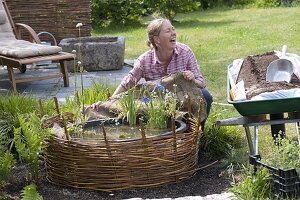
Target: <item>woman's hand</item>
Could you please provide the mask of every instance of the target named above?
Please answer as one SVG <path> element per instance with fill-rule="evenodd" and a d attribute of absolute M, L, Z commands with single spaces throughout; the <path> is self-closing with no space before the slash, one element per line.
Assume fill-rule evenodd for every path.
<path fill-rule="evenodd" d="M 95 111 L 98 112 L 100 111 L 100 105 L 104 102 L 99 101 L 97 102 L 96 102 L 88 107 Z"/>
<path fill-rule="evenodd" d="M 202 89 L 203 87 L 204 89 L 203 85 L 204 84 L 200 81 L 196 79 L 195 78 L 194 74 L 190 71 L 188 69 L 187 71 L 183 71 L 183 75 L 186 80 L 193 81 L 197 86 L 198 87 Z"/>
<path fill-rule="evenodd" d="M 183 71 L 183 75 L 185 79 L 191 81 L 195 81 L 195 77 L 193 73 L 191 71 L 187 70 L 188 71 Z"/>

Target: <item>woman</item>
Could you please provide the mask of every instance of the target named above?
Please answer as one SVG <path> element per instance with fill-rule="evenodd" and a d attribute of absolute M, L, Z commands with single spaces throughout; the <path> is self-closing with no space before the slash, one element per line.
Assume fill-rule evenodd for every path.
<path fill-rule="evenodd" d="M 125 78 L 122 81 L 115 91 L 113 95 L 126 91 L 132 87 L 143 77 L 146 81 L 152 80 L 156 80 L 173 73 L 178 72 L 183 72 L 184 78 L 195 83 L 200 88 L 207 103 L 207 117 L 209 113 L 211 106 L 213 100 L 211 94 L 205 89 L 206 85 L 204 78 L 200 72 L 200 68 L 192 51 L 187 45 L 177 42 L 176 41 L 176 32 L 174 27 L 168 19 L 160 18 L 152 21 L 147 27 L 148 37 L 147 45 L 152 48 L 140 56 L 135 63 L 133 68 Z M 204 127 L 205 119 L 202 123 L 202 130 Z"/>
<path fill-rule="evenodd" d="M 206 85 L 205 80 L 200 71 L 200 68 L 192 51 L 187 45 L 176 42 L 176 32 L 174 27 L 168 19 L 159 18 L 152 21 L 147 27 L 148 37 L 147 44 L 151 49 L 140 56 L 135 63 L 134 67 L 122 81 L 115 91 L 113 95 L 115 95 L 125 91 L 134 86 L 141 78 L 145 78 L 146 81 L 159 79 L 165 76 L 179 71 L 183 72 L 184 78 L 195 83 L 201 90 L 207 104 L 207 115 L 208 117 L 213 99 L 210 93 L 205 89 Z M 202 130 L 204 128 L 205 119 L 202 123 Z"/>
<path fill-rule="evenodd" d="M 151 80 L 156 80 L 161 78 L 167 75 L 180 71 L 184 72 L 184 77 L 188 80 L 194 81 L 200 88 L 205 88 L 206 84 L 204 79 L 199 69 L 199 66 L 195 57 L 193 53 L 189 47 L 181 43 L 176 43 L 176 33 L 175 29 L 172 25 L 169 20 L 165 19 L 156 19 L 149 24 L 147 29 L 148 33 L 148 39 L 147 44 L 151 49 L 140 56 L 135 63 L 134 67 L 124 79 L 114 93 L 114 95 L 126 91 L 130 88 L 134 86 L 141 78 L 145 78 L 146 81 Z"/>

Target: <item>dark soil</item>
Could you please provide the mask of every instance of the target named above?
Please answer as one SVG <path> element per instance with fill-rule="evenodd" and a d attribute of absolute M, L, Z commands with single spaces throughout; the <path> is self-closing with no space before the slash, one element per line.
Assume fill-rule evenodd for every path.
<path fill-rule="evenodd" d="M 290 83 L 284 82 L 270 82 L 266 81 L 266 74 L 267 68 L 270 63 L 279 58 L 272 52 L 268 52 L 260 55 L 249 56 L 245 58 L 240 71 L 237 82 L 244 80 L 247 99 L 250 99 L 255 96 L 261 93 L 265 92 L 269 92 L 281 89 L 288 89 L 300 87 L 300 82 L 294 74 L 293 75 Z"/>
<path fill-rule="evenodd" d="M 228 179 L 223 175 L 222 175 L 225 169 L 224 165 L 220 162 L 213 163 L 215 162 L 207 159 L 201 154 L 199 162 L 199 168 L 203 167 L 205 168 L 199 170 L 192 178 L 175 184 L 164 185 L 159 187 L 142 189 L 135 189 L 131 190 L 110 192 L 94 191 L 73 188 L 54 185 L 46 180 L 46 175 L 44 167 L 41 170 L 41 178 L 37 184 L 38 192 L 42 195 L 45 200 L 73 200 L 77 199 L 84 200 L 86 199 L 91 200 L 103 200 L 107 199 L 112 200 L 119 199 L 138 198 L 174 198 L 188 196 L 204 196 L 212 194 L 216 194 L 224 192 L 231 187 Z M 6 188 L 6 192 L 10 195 L 11 199 L 19 199 L 21 191 L 27 182 L 25 177 L 26 173 L 26 168 L 23 166 L 19 166 L 14 175 L 10 184 Z M 212 165 L 205 167 L 210 164 Z"/>

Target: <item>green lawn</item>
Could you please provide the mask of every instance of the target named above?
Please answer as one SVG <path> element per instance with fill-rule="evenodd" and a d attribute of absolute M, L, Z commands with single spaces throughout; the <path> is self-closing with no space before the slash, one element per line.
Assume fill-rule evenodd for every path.
<path fill-rule="evenodd" d="M 188 14 L 181 14 L 176 17 L 177 22 L 174 23 L 177 30 L 177 35 L 178 41 L 188 44 L 193 50 L 201 66 L 201 69 L 207 81 L 207 87 L 212 92 L 215 102 L 226 103 L 226 68 L 234 59 L 248 56 L 249 55 L 259 54 L 276 49 L 280 50 L 283 44 L 288 44 L 288 52 L 300 54 L 300 7 L 295 7 L 291 8 L 253 9 L 242 9 L 220 10 L 200 11 Z M 145 26 L 125 27 L 120 26 L 114 28 L 106 29 L 102 29 L 93 32 L 93 35 L 109 35 L 113 36 L 120 35 L 125 36 L 126 44 L 125 59 L 135 59 L 148 48 L 144 42 L 147 38 L 146 33 Z"/>

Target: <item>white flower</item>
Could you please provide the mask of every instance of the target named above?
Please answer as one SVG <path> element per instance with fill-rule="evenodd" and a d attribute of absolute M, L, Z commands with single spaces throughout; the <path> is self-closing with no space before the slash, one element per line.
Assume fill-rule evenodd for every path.
<path fill-rule="evenodd" d="M 81 23 L 77 23 L 76 28 L 78 28 L 84 25 Z"/>
<path fill-rule="evenodd" d="M 77 64 L 80 65 L 81 65 L 81 61 L 78 61 Z"/>
<path fill-rule="evenodd" d="M 72 52 L 74 55 L 76 52 L 76 50 L 73 49 Z"/>

